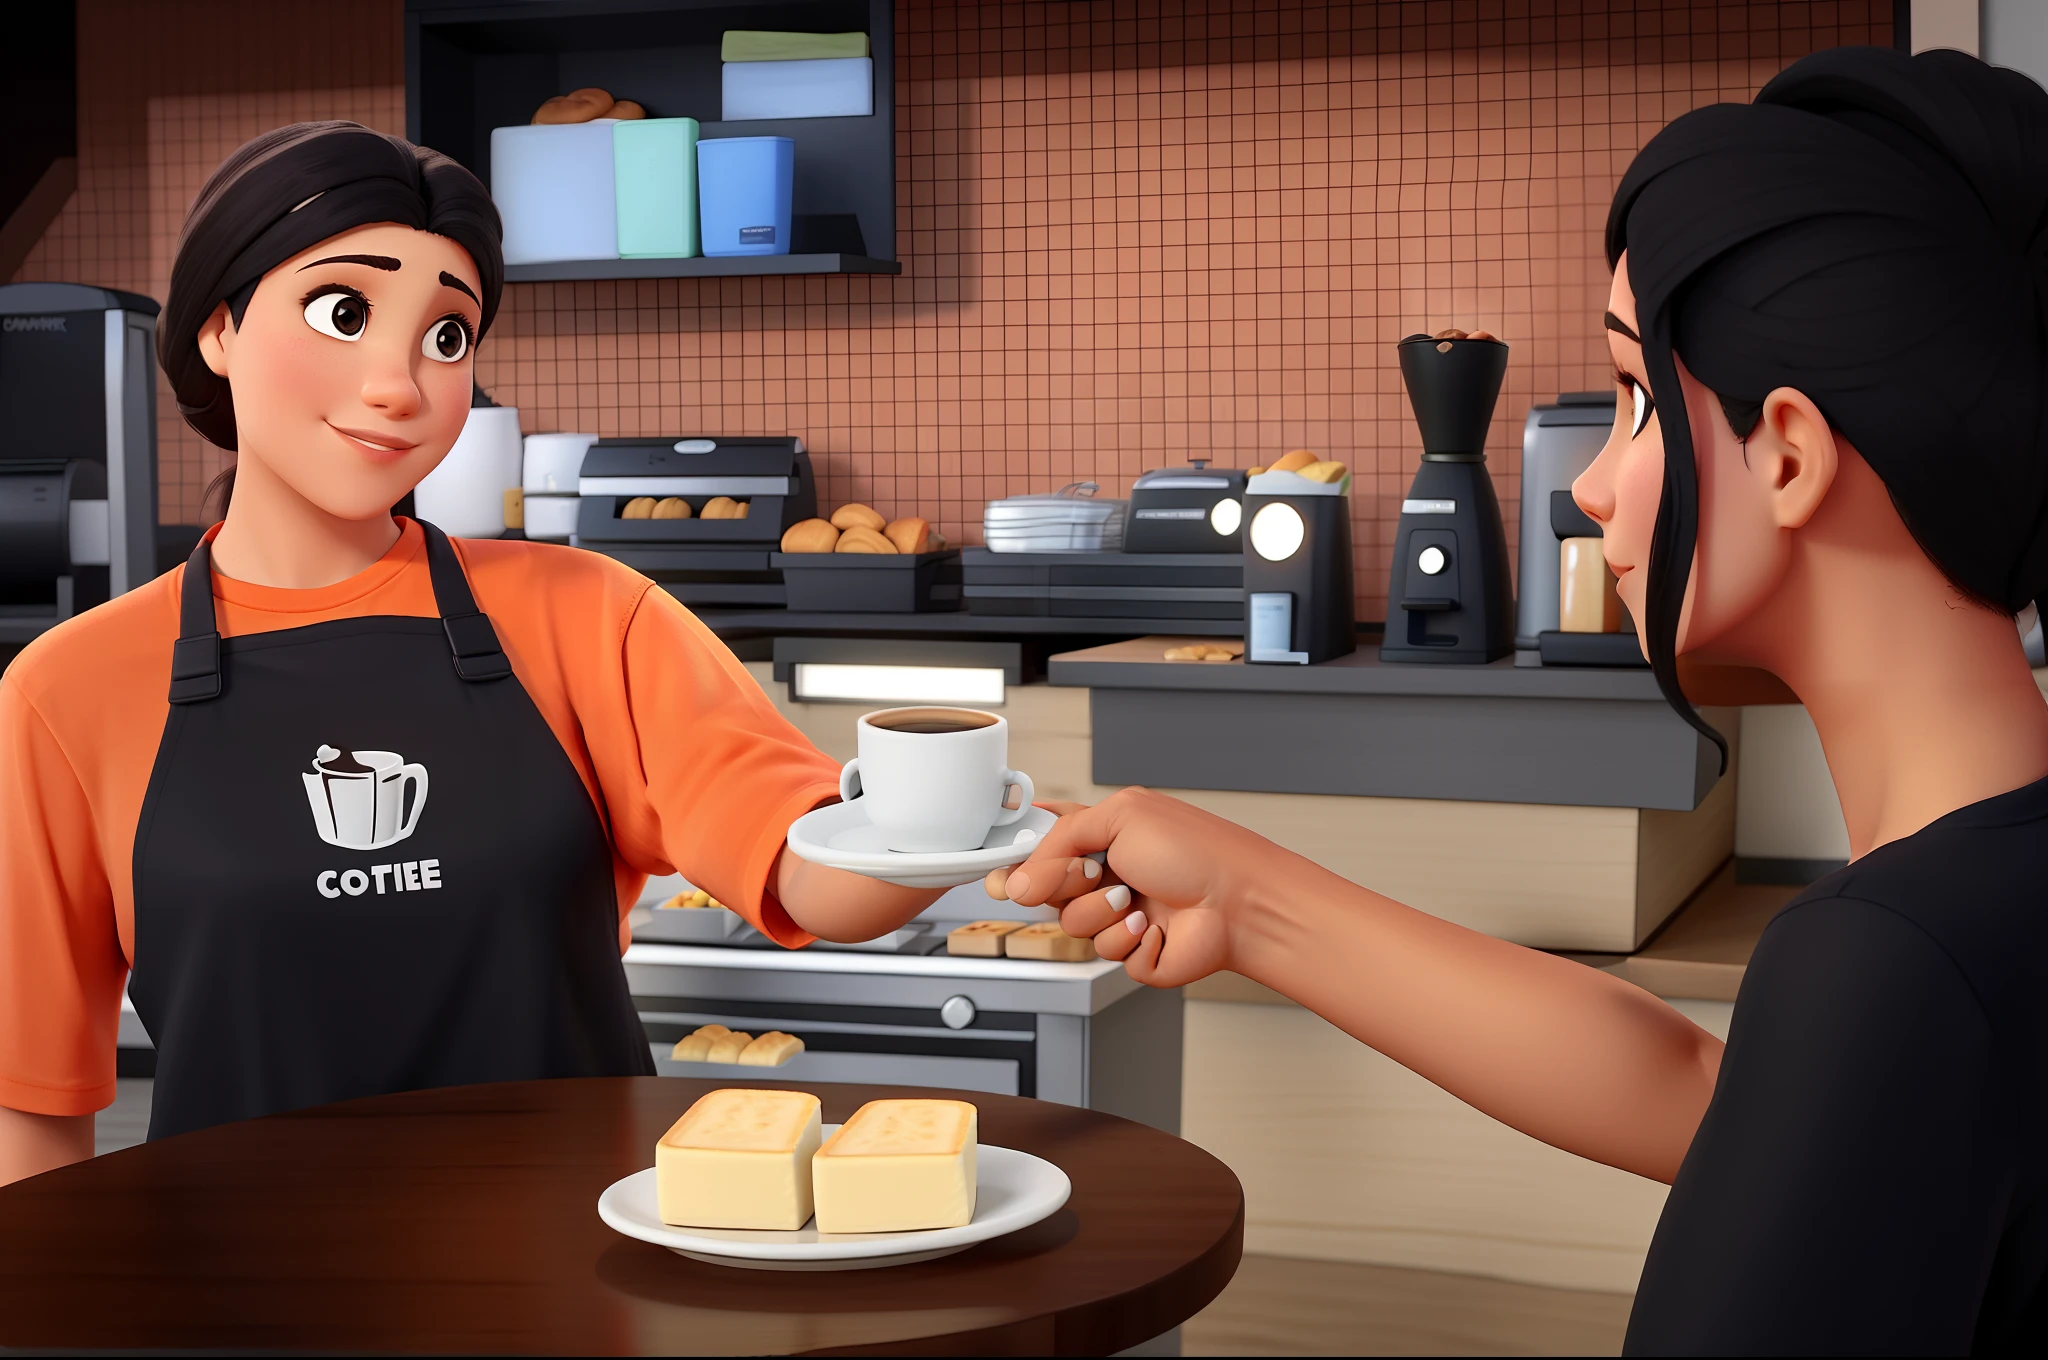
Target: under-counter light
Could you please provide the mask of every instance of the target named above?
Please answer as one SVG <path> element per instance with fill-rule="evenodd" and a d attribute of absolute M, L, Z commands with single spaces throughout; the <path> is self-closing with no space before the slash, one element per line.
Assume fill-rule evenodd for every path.
<path fill-rule="evenodd" d="M 939 703 L 1001 705 L 1005 699 L 1005 677 L 1002 668 L 826 663 L 796 663 L 791 667 L 791 700 L 831 700 L 888 703 Z"/>

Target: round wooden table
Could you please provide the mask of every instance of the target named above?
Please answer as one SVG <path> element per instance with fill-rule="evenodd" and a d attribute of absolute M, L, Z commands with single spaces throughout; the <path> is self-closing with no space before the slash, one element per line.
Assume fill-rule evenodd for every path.
<path fill-rule="evenodd" d="M 610 1182 L 652 1164 L 655 1141 L 697 1097 L 723 1083 L 666 1077 L 503 1083 L 371 1098 L 218 1127 L 114 1153 L 0 1189 L 0 1346 L 425 1352 L 962 1354 L 1107 1354 L 1169 1331 L 1216 1297 L 1241 1256 L 1244 1200 L 1234 1174 L 1196 1146 L 1119 1117 L 1034 1100 L 975 1093 L 982 1141 L 1029 1151 L 1061 1166 L 1074 1185 L 1066 1208 L 1034 1227 L 940 1260 L 874 1270 L 793 1273 L 710 1266 L 616 1234 L 599 1221 L 595 1201 Z M 872 1098 L 960 1092 L 748 1080 L 815 1092 L 832 1123 Z"/>

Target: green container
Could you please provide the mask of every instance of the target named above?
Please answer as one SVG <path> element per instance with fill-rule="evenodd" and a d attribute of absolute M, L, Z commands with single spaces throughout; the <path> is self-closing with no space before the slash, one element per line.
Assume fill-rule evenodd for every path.
<path fill-rule="evenodd" d="M 698 176 L 696 151 L 700 123 L 691 117 L 620 121 L 613 127 L 616 191 L 618 248 L 622 259 L 690 257 L 700 255 Z"/>

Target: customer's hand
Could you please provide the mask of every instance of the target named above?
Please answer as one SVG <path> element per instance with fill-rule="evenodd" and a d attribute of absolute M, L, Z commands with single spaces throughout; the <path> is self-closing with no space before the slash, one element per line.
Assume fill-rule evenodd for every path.
<path fill-rule="evenodd" d="M 1067 862 L 1065 878 L 1054 881 L 1045 900 L 1031 905 L 1045 905 L 1058 909 L 1064 907 L 1068 901 L 1114 882 L 1114 878 L 1106 877 L 1100 860 L 1077 855 Z M 989 898 L 1009 901 L 1008 882 L 1017 869 L 1013 866 L 993 870 L 984 877 L 984 890 Z M 1060 800 L 1038 800 L 1034 805 L 1064 818 L 1086 810 L 1088 805 L 1077 802 Z"/>
<path fill-rule="evenodd" d="M 1069 935 L 1094 938 L 1100 956 L 1123 961 L 1131 976 L 1151 986 L 1176 987 L 1232 966 L 1232 917 L 1269 861 L 1287 852 L 1243 828 L 1179 800 L 1141 788 L 1128 788 L 1098 804 L 1063 817 L 1005 883 L 1007 897 L 1023 905 L 1061 905 L 1061 925 Z M 1075 894 L 1075 858 L 1106 851 L 1109 870 L 1102 885 Z"/>

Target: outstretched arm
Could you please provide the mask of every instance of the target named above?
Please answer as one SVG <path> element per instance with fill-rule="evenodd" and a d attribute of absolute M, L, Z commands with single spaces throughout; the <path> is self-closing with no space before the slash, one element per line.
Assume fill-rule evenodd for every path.
<path fill-rule="evenodd" d="M 1063 908 L 1062 925 L 1150 985 L 1175 986 L 1229 968 L 1277 990 L 1482 1111 L 1556 1147 L 1667 1183 L 1674 1177 L 1712 1095 L 1723 1045 L 1652 995 L 1605 973 L 1455 925 L 1360 887 L 1244 829 L 1181 801 L 1142 789 L 1129 789 L 1062 820 L 1007 885 L 1012 899 L 1029 905 L 1060 900 L 1072 887 L 1074 857 L 1103 850 L 1117 882 L 1074 898 Z"/>
<path fill-rule="evenodd" d="M 89 1158 L 94 1154 L 95 1115 L 64 1116 L 39 1115 L 0 1106 L 0 1186 Z"/>
<path fill-rule="evenodd" d="M 907 888 L 805 861 L 784 847 L 778 858 L 772 878 L 776 896 L 797 926 L 808 933 L 831 942 L 852 942 L 872 939 L 900 927 L 935 901 L 945 890 Z"/>

